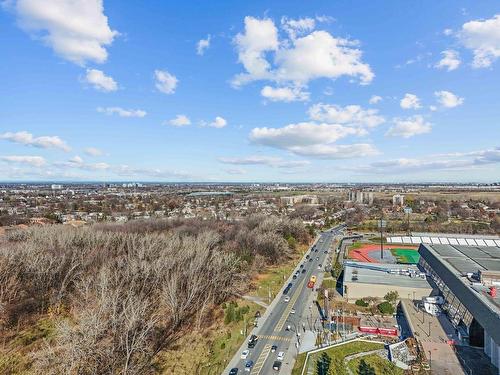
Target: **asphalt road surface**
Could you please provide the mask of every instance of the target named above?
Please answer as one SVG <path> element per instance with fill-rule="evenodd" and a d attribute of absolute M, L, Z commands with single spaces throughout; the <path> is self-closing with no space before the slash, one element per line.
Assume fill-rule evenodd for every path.
<path fill-rule="evenodd" d="M 306 287 L 312 275 L 324 274 L 325 261 L 330 255 L 332 241 L 335 236 L 340 235 L 341 227 L 337 227 L 330 231 L 323 232 L 316 243 L 307 252 L 288 280 L 284 283 L 283 287 L 259 322 L 259 326 L 251 332 L 257 335 L 258 340 L 254 348 L 249 348 L 250 352 L 246 359 L 240 359 L 243 350 L 248 348 L 248 337 L 240 349 L 231 360 L 223 375 L 228 374 L 231 368 L 238 368 L 238 374 L 263 375 L 279 373 L 273 369 L 273 364 L 276 360 L 279 352 L 285 353 L 280 374 L 290 374 L 296 356 L 298 352 L 298 343 L 304 328 L 311 324 L 309 320 L 312 315 L 311 309 L 316 309 L 307 302 L 313 289 Z M 254 362 L 249 372 L 245 367 L 245 363 L 249 360 Z M 294 284 L 285 296 L 282 291 L 290 283 Z M 276 351 L 271 353 L 271 346 L 277 345 Z M 299 271 L 296 279 L 291 278 L 296 271 Z M 285 303 L 285 297 L 289 297 L 289 301 Z M 307 271 L 302 273 L 303 268 Z"/>

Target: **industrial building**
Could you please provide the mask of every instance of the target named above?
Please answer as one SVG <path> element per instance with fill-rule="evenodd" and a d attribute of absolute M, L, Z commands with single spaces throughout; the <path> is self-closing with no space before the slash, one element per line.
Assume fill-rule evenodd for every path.
<path fill-rule="evenodd" d="M 396 291 L 401 298 L 407 298 L 420 299 L 431 294 L 432 288 L 426 279 L 425 273 L 414 265 L 388 264 L 379 264 L 360 262 L 356 262 L 344 261 L 343 291 L 343 295 L 350 303 L 365 297 L 374 297 L 383 298 L 389 291 Z"/>
<path fill-rule="evenodd" d="M 419 265 L 429 274 L 444 298 L 442 309 L 455 327 L 462 341 L 476 347 L 483 347 L 486 354 L 496 368 L 500 370 L 500 298 L 495 291 L 500 287 L 500 248 L 491 246 L 489 247 L 436 244 L 420 244 L 419 251 L 421 256 Z"/>

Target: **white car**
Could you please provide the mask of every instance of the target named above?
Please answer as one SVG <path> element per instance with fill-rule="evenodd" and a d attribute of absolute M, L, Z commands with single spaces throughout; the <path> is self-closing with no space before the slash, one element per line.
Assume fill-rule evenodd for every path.
<path fill-rule="evenodd" d="M 241 359 L 246 359 L 248 356 L 250 352 L 249 350 L 244 350 L 241 354 Z"/>
<path fill-rule="evenodd" d="M 289 302 L 290 301 L 290 297 L 288 296 L 287 295 L 284 299 L 284 302 Z"/>
<path fill-rule="evenodd" d="M 277 358 L 278 361 L 283 361 L 285 353 L 283 352 L 279 352 Z"/>
<path fill-rule="evenodd" d="M 296 312 L 294 308 L 293 307 L 290 311 L 290 314 L 295 314 L 295 312 Z"/>

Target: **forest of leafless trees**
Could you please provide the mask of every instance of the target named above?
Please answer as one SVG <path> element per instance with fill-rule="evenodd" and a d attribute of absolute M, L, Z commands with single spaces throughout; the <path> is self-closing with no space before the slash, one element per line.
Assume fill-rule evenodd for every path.
<path fill-rule="evenodd" d="M 154 373 L 154 359 L 156 354 L 173 344 L 178 336 L 188 329 L 201 327 L 213 308 L 248 287 L 248 280 L 253 270 L 265 263 L 276 263 L 289 256 L 294 244 L 308 242 L 308 233 L 300 222 L 282 218 L 254 216 L 240 222 L 181 220 L 137 221 L 122 225 L 106 224 L 77 229 L 59 225 L 31 228 L 10 233 L 0 240 L 0 331 L 7 332 L 23 325 L 28 325 L 49 312 L 54 313 L 55 334 L 29 354 L 34 374 L 141 374 Z"/>

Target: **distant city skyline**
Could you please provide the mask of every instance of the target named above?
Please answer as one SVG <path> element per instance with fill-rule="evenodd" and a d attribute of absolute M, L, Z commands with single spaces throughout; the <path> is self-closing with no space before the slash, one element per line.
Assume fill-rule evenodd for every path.
<path fill-rule="evenodd" d="M 423 1 L 415 4 L 396 1 L 347 2 L 259 1 L 236 3 L 230 1 L 153 3 L 89 0 L 8 0 L 0 4 L 0 53 L 2 57 L 0 108 L 0 182 L 21 181 L 268 182 L 408 183 L 444 182 L 499 182 L 500 174 L 500 4 L 496 1 Z"/>

